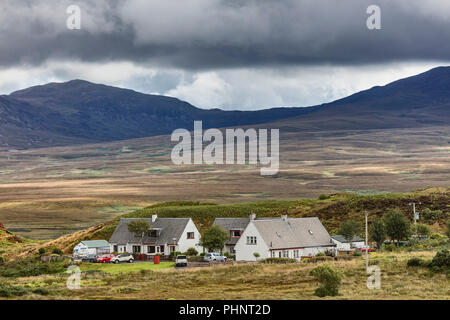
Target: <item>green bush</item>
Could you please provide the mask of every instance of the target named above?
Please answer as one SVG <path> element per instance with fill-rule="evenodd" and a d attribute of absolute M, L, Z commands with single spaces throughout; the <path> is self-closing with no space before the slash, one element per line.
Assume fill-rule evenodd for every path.
<path fill-rule="evenodd" d="M 17 286 L 15 286 L 3 283 L 0 283 L 0 297 L 11 298 L 9 297 L 21 296 L 26 295 L 28 292 L 25 288 Z"/>
<path fill-rule="evenodd" d="M 353 251 L 352 255 L 355 256 L 362 256 L 362 251 L 358 250 L 354 250 L 356 251 Z"/>
<path fill-rule="evenodd" d="M 450 268 L 450 251 L 446 249 L 440 251 L 439 250 L 433 258 L 430 265 L 431 267 L 446 268 Z"/>
<path fill-rule="evenodd" d="M 391 252 L 396 250 L 396 248 L 394 244 L 390 243 L 385 245 L 384 246 L 384 250 Z"/>
<path fill-rule="evenodd" d="M 0 264 L 4 264 L 7 260 L 5 257 L 1 256 L 0 257 Z"/>
<path fill-rule="evenodd" d="M 206 253 L 204 252 L 203 252 L 199 254 L 201 255 L 199 256 L 204 257 Z"/>
<path fill-rule="evenodd" d="M 321 194 L 318 199 L 321 200 L 325 200 L 330 198 L 330 196 L 325 194 Z"/>
<path fill-rule="evenodd" d="M 46 251 L 45 248 L 40 248 L 38 251 L 39 255 L 44 255 Z"/>
<path fill-rule="evenodd" d="M 413 257 L 407 261 L 407 266 L 410 267 L 417 267 L 422 266 L 424 265 L 424 261 L 420 258 L 416 257 Z"/>
<path fill-rule="evenodd" d="M 298 261 L 296 259 L 288 258 L 267 258 L 261 261 L 264 263 L 272 263 L 283 264 L 294 263 Z"/>
<path fill-rule="evenodd" d="M 323 252 L 319 252 L 316 256 L 316 257 L 325 256 L 325 253 Z"/>
<path fill-rule="evenodd" d="M 36 276 L 44 274 L 51 274 L 60 273 L 65 271 L 65 266 L 62 262 L 44 263 L 35 261 L 25 260 L 8 264 L 0 268 L 0 277 L 12 278 L 21 277 Z"/>
<path fill-rule="evenodd" d="M 187 249 L 187 252 L 186 250 L 185 255 L 190 256 L 196 256 L 198 255 L 198 251 L 194 248 L 190 247 L 192 248 Z"/>
<path fill-rule="evenodd" d="M 442 210 L 432 210 L 428 208 L 425 208 L 422 212 L 422 216 L 424 220 L 432 221 L 436 221 L 440 219 L 444 216 L 444 214 Z"/>
<path fill-rule="evenodd" d="M 61 255 L 63 254 L 62 250 L 58 248 L 54 248 L 52 251 L 52 254 Z"/>
<path fill-rule="evenodd" d="M 342 276 L 339 271 L 327 265 L 316 267 L 316 268 L 310 271 L 310 274 L 316 278 L 321 284 L 321 286 L 315 290 L 315 295 L 320 297 L 331 296 L 337 296 L 339 293 L 339 287 L 342 281 Z"/>
<path fill-rule="evenodd" d="M 50 293 L 47 289 L 43 288 L 36 288 L 32 290 L 33 293 L 45 296 L 50 294 Z"/>

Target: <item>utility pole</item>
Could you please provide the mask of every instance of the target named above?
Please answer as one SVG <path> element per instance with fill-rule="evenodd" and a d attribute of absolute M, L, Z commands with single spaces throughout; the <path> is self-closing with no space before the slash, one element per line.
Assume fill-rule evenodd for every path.
<path fill-rule="evenodd" d="M 365 252 L 366 260 L 366 272 L 368 272 L 368 238 L 368 213 L 366 209 L 365 214 L 365 242 L 366 248 Z"/>
<path fill-rule="evenodd" d="M 414 201 L 413 203 L 409 203 L 409 205 L 412 205 L 413 209 L 413 217 L 414 221 L 415 233 L 416 239 L 418 238 L 417 231 L 417 221 L 419 218 L 419 212 L 416 212 L 416 204 Z M 421 202 L 417 203 L 420 204 L 421 204 Z"/>

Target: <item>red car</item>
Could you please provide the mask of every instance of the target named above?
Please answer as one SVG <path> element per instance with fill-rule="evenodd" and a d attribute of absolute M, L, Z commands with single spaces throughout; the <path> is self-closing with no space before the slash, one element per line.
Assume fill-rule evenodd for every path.
<path fill-rule="evenodd" d="M 356 249 L 359 250 L 363 252 L 366 252 L 364 251 L 368 250 L 368 252 L 373 252 L 377 251 L 373 248 L 368 247 L 370 248 L 367 249 L 366 247 L 363 247 Z"/>
<path fill-rule="evenodd" d="M 97 258 L 97 262 L 100 263 L 107 263 L 107 262 L 109 263 L 111 259 L 115 257 L 115 255 L 111 254 L 107 254 L 100 256 Z"/>

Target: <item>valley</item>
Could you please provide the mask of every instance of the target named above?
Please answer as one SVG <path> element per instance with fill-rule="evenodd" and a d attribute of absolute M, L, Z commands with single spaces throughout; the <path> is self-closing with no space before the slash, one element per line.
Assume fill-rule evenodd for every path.
<path fill-rule="evenodd" d="M 170 136 L 162 136 L 88 145 L 34 149 L 10 152 L 0 152 L 0 219 L 9 229 L 22 236 L 37 239 L 49 239 L 80 230 L 111 219 L 119 215 L 162 201 L 186 200 L 219 203 L 238 203 L 273 199 L 280 200 L 307 198 L 316 198 L 321 194 L 344 192 L 363 194 L 373 194 L 395 192 L 404 192 L 427 187 L 447 187 L 450 180 L 450 128 L 446 126 L 409 129 L 306 131 L 293 130 L 295 123 L 280 125 L 280 170 L 276 176 L 261 176 L 259 167 L 254 165 L 174 165 L 170 159 L 171 147 L 176 144 L 170 141 Z"/>

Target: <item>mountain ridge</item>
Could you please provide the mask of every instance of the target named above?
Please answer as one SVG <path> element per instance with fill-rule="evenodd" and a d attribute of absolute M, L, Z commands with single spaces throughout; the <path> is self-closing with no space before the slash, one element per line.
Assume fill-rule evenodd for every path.
<path fill-rule="evenodd" d="M 438 67 L 418 75 L 398 80 L 383 86 L 377 86 L 334 101 L 316 106 L 304 107 L 274 108 L 255 111 L 226 111 L 218 109 L 200 109 L 184 101 L 172 97 L 145 94 L 133 90 L 92 83 L 84 80 L 77 79 L 61 83 L 54 82 L 22 89 L 7 95 L 0 96 L 0 147 L 28 148 L 121 140 L 169 134 L 176 128 L 192 129 L 194 120 L 203 120 L 203 128 L 217 128 L 268 124 L 268 127 L 290 127 L 290 130 L 340 130 L 369 129 L 439 125 L 448 125 L 450 117 L 450 67 Z"/>

